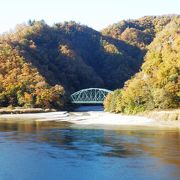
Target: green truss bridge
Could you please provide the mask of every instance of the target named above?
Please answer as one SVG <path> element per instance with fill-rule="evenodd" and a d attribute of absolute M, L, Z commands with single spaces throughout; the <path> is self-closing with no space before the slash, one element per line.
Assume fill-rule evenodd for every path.
<path fill-rule="evenodd" d="M 108 93 L 113 92 L 111 91 L 106 89 L 96 88 L 89 88 L 87 89 L 83 89 L 72 94 L 71 97 L 71 102 L 75 104 L 102 104 L 104 100 Z"/>

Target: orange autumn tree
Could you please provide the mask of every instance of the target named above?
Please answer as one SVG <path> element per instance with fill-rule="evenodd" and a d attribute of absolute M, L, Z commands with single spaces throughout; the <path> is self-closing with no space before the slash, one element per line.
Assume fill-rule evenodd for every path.
<path fill-rule="evenodd" d="M 32 66 L 32 64 L 26 62 L 23 57 L 19 54 L 17 50 L 11 47 L 11 46 L 7 44 L 5 45 L 0 45 L 0 106 L 7 106 L 11 105 L 14 106 L 37 107 L 50 108 L 54 107 L 58 108 L 62 108 L 64 104 L 63 100 L 64 90 L 61 85 L 50 86 L 46 81 L 40 74 L 37 69 Z"/>

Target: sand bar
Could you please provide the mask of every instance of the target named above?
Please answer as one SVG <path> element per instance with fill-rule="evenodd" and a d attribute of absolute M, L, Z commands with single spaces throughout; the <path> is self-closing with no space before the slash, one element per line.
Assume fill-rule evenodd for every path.
<path fill-rule="evenodd" d="M 60 112 L 56 112 L 40 113 L 20 114 L 8 114 L 0 115 L 0 120 L 13 120 L 17 121 L 21 120 L 25 120 L 46 121 L 54 121 L 58 122 L 65 121 L 78 125 L 107 125 L 128 126 L 141 126 L 162 127 L 171 127 L 180 128 L 180 121 L 171 121 L 159 120 L 142 116 L 125 115 L 115 114 L 101 111 L 97 111 L 77 112 L 71 112 L 64 111 Z"/>

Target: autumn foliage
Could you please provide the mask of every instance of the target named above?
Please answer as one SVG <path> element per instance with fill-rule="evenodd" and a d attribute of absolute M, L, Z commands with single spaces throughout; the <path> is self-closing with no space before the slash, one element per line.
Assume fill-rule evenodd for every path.
<path fill-rule="evenodd" d="M 32 66 L 32 64 L 26 62 L 24 58 L 19 54 L 17 50 L 12 48 L 9 44 L 4 45 L 0 45 L 0 102 L 0 106 L 17 106 L 34 107 L 38 107 L 49 108 L 56 107 L 58 108 L 63 107 L 62 97 L 64 93 L 63 87 L 59 85 L 51 86 L 47 83 L 45 79 L 41 76 L 36 68 Z"/>
<path fill-rule="evenodd" d="M 108 95 L 104 103 L 106 110 L 111 112 L 122 113 L 133 114 L 147 110 L 159 109 L 163 109 L 180 108 L 180 53 L 180 18 L 175 18 L 172 22 L 167 25 L 162 31 L 158 33 L 152 43 L 149 45 L 147 54 L 145 58 L 145 61 L 142 66 L 142 70 L 138 73 L 130 80 L 126 82 L 124 88 L 119 90 L 114 91 L 113 93 Z"/>

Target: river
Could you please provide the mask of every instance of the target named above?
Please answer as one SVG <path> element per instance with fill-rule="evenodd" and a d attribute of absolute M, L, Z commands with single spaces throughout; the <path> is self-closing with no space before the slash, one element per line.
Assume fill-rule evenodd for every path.
<path fill-rule="evenodd" d="M 0 121 L 0 180 L 12 180 L 16 179 L 29 180 L 57 180 L 111 180 L 129 180 L 134 179 L 141 180 L 180 180 L 180 131 L 173 129 L 161 129 L 152 127 L 112 126 L 100 126 L 96 127 L 92 126 L 80 126 L 65 122 L 48 122 L 23 120 L 17 122 L 11 120 L 9 121 Z"/>

